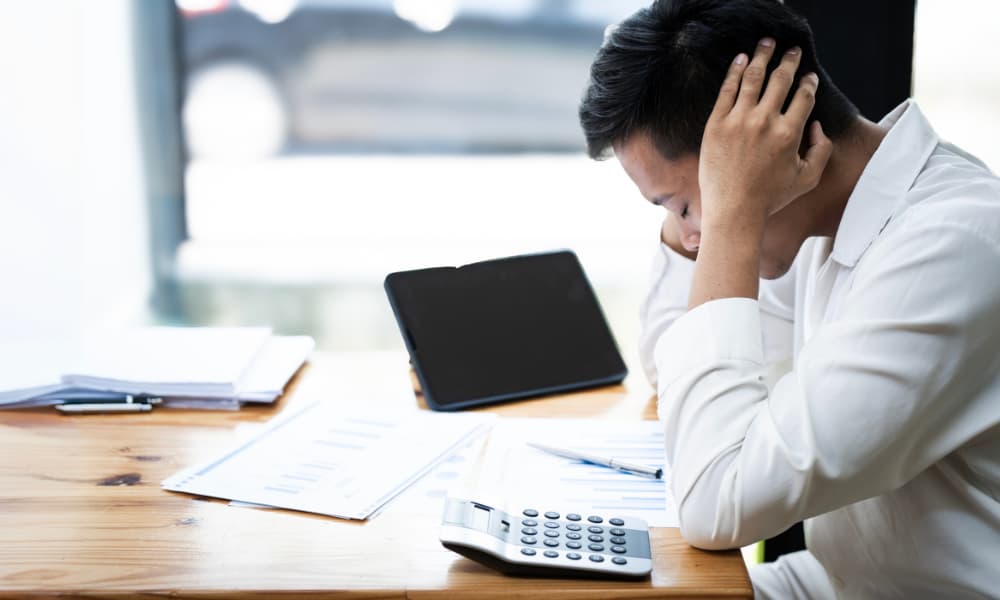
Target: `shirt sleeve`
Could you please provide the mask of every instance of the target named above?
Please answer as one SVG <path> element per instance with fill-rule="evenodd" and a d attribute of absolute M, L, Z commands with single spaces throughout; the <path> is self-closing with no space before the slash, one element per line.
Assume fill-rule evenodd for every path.
<path fill-rule="evenodd" d="M 694 269 L 694 261 L 676 252 L 661 241 L 654 255 L 648 290 L 640 309 L 639 351 L 642 368 L 649 382 L 656 388 L 657 384 L 657 367 L 654 355 L 657 342 L 676 320 L 686 313 Z M 789 370 L 793 347 L 794 287 L 794 266 L 784 277 L 773 281 L 761 280 L 759 308 L 760 306 L 762 334 L 765 347 L 765 361 L 769 366 L 769 375 L 772 379 Z"/>
<path fill-rule="evenodd" d="M 660 241 L 654 255 L 647 294 L 640 307 L 639 351 L 641 364 L 648 381 L 656 388 L 657 374 L 654 352 L 657 341 L 673 322 L 686 312 L 695 262 L 674 251 L 668 246 Z"/>
<path fill-rule="evenodd" d="M 995 374 L 1000 370 L 1000 355 L 995 350 L 1000 328 L 1000 255 L 994 243 L 958 226 L 919 227 L 900 233 L 891 245 L 873 246 L 862 260 L 837 320 L 823 325 L 802 349 L 794 369 L 769 390 L 763 381 L 765 369 L 758 302 L 734 298 L 705 303 L 678 319 L 656 344 L 655 358 L 659 374 L 659 414 L 664 423 L 667 459 L 672 468 L 672 487 L 679 504 L 682 533 L 691 544 L 710 549 L 738 547 L 775 534 L 796 522 L 898 488 L 937 461 L 1000 423 L 1000 385 Z"/>

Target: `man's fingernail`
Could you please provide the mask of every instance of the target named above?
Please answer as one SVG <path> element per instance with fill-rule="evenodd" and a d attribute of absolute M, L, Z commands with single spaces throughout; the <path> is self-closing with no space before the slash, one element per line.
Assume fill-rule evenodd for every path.
<path fill-rule="evenodd" d="M 734 61 L 736 65 L 742 65 L 746 63 L 747 61 L 747 55 L 743 53 L 739 53 L 736 57 Z"/>
<path fill-rule="evenodd" d="M 772 47 L 775 45 L 775 41 L 773 38 L 767 37 L 765 38 L 764 38 L 760 41 L 760 45 L 766 47 Z"/>
<path fill-rule="evenodd" d="M 799 47 L 793 47 L 786 52 L 786 54 L 791 55 L 796 55 L 800 54 L 801 50 Z"/>
<path fill-rule="evenodd" d="M 818 76 L 815 72 L 812 72 L 807 75 L 812 81 L 818 85 L 819 81 L 819 77 Z"/>

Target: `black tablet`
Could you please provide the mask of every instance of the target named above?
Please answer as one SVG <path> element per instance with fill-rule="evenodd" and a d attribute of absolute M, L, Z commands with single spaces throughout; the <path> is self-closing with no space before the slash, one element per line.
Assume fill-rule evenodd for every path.
<path fill-rule="evenodd" d="M 567 251 L 503 258 L 456 267 L 433 268 L 392 273 L 385 278 L 385 288 L 428 404 L 434 410 L 451 410 L 620 382 L 628 372 L 596 298 L 576 255 Z"/>

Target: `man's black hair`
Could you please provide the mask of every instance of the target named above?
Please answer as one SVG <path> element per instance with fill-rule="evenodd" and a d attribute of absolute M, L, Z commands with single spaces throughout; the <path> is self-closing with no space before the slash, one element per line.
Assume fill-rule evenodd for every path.
<path fill-rule="evenodd" d="M 815 104 L 809 121 L 819 119 L 827 136 L 839 138 L 852 124 L 859 110 L 837 89 L 817 61 L 812 32 L 806 20 L 776 0 L 657 0 L 649 7 L 638 11 L 611 32 L 592 64 L 590 82 L 580 106 L 580 119 L 587 141 L 589 155 L 596 159 L 608 158 L 614 145 L 641 131 L 649 134 L 657 150 L 668 160 L 699 152 L 703 133 L 725 75 L 734 58 L 742 52 L 752 57 L 760 38 L 773 37 L 777 41 L 769 71 L 777 66 L 784 51 L 798 45 L 803 50 L 793 92 L 801 76 L 811 71 L 820 77 Z"/>

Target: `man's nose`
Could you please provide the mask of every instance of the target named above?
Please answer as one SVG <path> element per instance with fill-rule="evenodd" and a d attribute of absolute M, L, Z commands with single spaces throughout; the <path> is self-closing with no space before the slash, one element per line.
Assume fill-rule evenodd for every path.
<path fill-rule="evenodd" d="M 682 244 L 687 252 L 694 252 L 698 250 L 700 246 L 700 232 L 696 231 L 683 232 Z"/>

